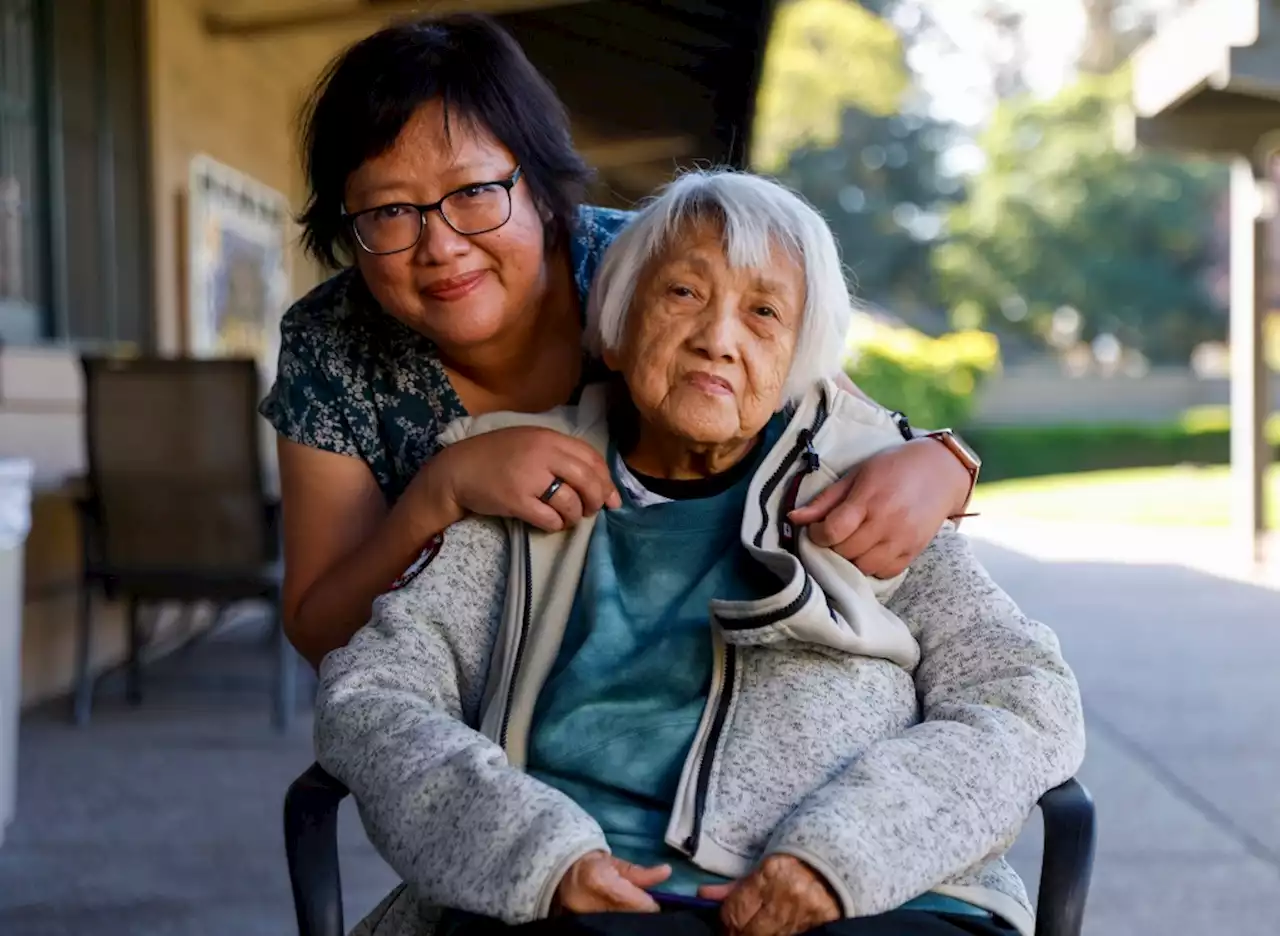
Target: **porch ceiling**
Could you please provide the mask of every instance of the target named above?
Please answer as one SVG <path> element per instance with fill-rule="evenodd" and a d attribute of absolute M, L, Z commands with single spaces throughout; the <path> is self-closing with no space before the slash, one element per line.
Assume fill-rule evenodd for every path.
<path fill-rule="evenodd" d="M 233 0 L 210 5 L 204 16 L 205 30 L 213 35 L 253 38 L 331 26 L 356 27 L 365 24 L 371 30 L 393 18 L 420 15 L 441 16 L 459 12 L 475 12 L 496 15 L 509 12 L 588 2 L 588 0 L 433 0 L 425 8 L 422 0 L 299 0 Z"/>
<path fill-rule="evenodd" d="M 271 3 L 221 3 L 204 18 L 209 33 L 243 42 L 308 29 L 341 26 L 348 35 L 373 30 L 383 23 L 422 11 L 435 15 L 464 10 L 490 12 L 518 39 L 535 65 L 550 79 L 571 112 L 577 142 L 600 176 L 596 199 L 625 204 L 651 191 L 681 166 L 724 162 L 741 165 L 747 156 L 759 72 L 774 4 L 773 0 L 566 0 L 437 0 L 426 6 L 394 0 L 329 0 L 304 4 L 298 0 Z"/>

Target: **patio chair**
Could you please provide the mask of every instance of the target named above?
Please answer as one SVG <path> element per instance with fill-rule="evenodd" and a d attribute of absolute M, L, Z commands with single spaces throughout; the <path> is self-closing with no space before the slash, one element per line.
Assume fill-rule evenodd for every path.
<path fill-rule="evenodd" d="M 338 808 L 349 791 L 315 763 L 292 783 L 285 797 L 284 818 L 285 843 L 299 936 L 345 936 L 336 832 Z M 1095 839 L 1095 816 L 1092 798 L 1083 785 L 1073 779 L 1043 795 L 1039 803 L 1044 825 L 1044 846 L 1037 903 L 1036 936 L 1080 936 L 1092 869 Z"/>
<path fill-rule="evenodd" d="M 89 722 L 95 681 L 92 671 L 93 592 L 125 603 L 128 628 L 126 696 L 135 705 L 141 698 L 143 636 L 139 610 L 146 603 L 212 601 L 221 609 L 234 602 L 261 600 L 267 603 L 272 619 L 275 663 L 273 721 L 278 730 L 287 728 L 295 705 L 297 658 L 284 635 L 280 614 L 281 571 L 277 503 L 266 497 L 258 417 L 259 377 L 255 361 L 84 357 L 87 489 L 79 504 L 83 560 L 73 716 L 79 726 Z"/>

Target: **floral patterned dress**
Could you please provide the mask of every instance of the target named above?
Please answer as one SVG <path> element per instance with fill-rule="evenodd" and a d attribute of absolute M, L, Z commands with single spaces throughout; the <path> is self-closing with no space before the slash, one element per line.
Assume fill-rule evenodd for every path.
<path fill-rule="evenodd" d="M 280 353 L 276 381 L 260 406 L 260 412 L 282 436 L 294 442 L 322 450 L 361 458 L 370 468 L 389 505 L 395 502 L 423 463 L 440 448 L 436 438 L 446 425 L 466 412 L 441 363 L 433 342 L 384 312 L 370 294 L 357 270 L 351 267 L 321 284 L 292 306 L 282 318 Z M 582 308 L 586 308 L 586 294 L 604 251 L 633 215 L 627 212 L 586 206 L 580 208 L 570 244 L 571 261 Z"/>

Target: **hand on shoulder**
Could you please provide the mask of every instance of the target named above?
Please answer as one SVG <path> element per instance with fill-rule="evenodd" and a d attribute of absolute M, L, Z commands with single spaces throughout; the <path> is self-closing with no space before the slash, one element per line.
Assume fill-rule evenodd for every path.
<path fill-rule="evenodd" d="M 415 478 L 406 494 L 442 506 L 446 515 L 459 519 L 468 514 L 516 518 L 548 532 L 568 528 L 605 507 L 619 507 L 621 501 L 604 458 L 586 442 L 543 427 L 512 427 L 462 439 L 439 452 Z"/>

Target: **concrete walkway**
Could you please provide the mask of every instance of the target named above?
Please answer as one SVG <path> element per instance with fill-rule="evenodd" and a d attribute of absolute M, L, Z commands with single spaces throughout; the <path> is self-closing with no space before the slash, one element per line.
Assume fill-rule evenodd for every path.
<path fill-rule="evenodd" d="M 1115 531 L 1095 544 L 1107 561 L 1035 560 L 1028 551 L 1061 556 L 1074 531 L 1043 529 L 1039 546 L 1017 530 L 1018 553 L 1000 544 L 1015 538 L 1002 529 L 975 524 L 971 529 L 987 567 L 1027 611 L 1055 627 L 1080 680 L 1088 718 L 1089 750 L 1081 777 L 1094 795 L 1099 815 L 1099 846 L 1085 932 L 1099 936 L 1259 934 L 1280 932 L 1280 637 L 1280 590 L 1212 576 L 1194 566 L 1216 562 L 1193 535 L 1169 531 L 1182 547 L 1176 566 L 1166 552 L 1153 564 L 1140 536 L 1126 538 Z"/>
<path fill-rule="evenodd" d="M 63 706 L 28 714 L 21 733 L 18 818 L 0 849 L 0 933 L 4 936 L 282 936 L 296 930 L 283 851 L 281 808 L 286 786 L 313 761 L 309 718 L 301 718 L 288 737 L 281 738 L 270 729 L 268 705 L 271 654 L 255 633 L 239 632 L 198 644 L 148 670 L 143 706 L 128 708 L 119 681 L 101 687 L 92 725 L 81 731 L 68 725 Z M 343 809 L 340 839 L 348 920 L 353 923 L 393 887 L 396 879 L 366 842 L 353 808 Z"/>
<path fill-rule="evenodd" d="M 970 529 L 989 568 L 1029 612 L 1055 626 L 1083 685 L 1090 724 L 1090 750 L 1082 777 L 1096 796 L 1100 817 L 1099 851 L 1086 930 L 1092 936 L 1263 934 L 1280 930 L 1280 594 L 1164 561 L 1146 565 L 1137 547 L 1126 552 L 1108 535 L 1101 562 L 1066 559 L 1051 529 L 1033 538 L 974 523 Z M 124 707 L 118 686 L 105 686 L 93 726 L 76 732 L 53 710 L 29 714 L 23 726 L 19 817 L 0 852 L 0 932 L 8 936 L 246 936 L 287 934 L 294 927 L 280 834 L 280 801 L 286 785 L 312 758 L 306 724 L 282 741 L 270 732 L 267 717 L 268 653 L 235 635 L 201 644 L 155 668 L 141 709 Z M 394 878 L 363 839 L 352 808 L 346 808 L 341 835 L 347 922 L 352 923 L 390 888 Z M 1039 833 L 1033 824 L 1015 850 L 1015 862 L 1034 885 Z"/>

